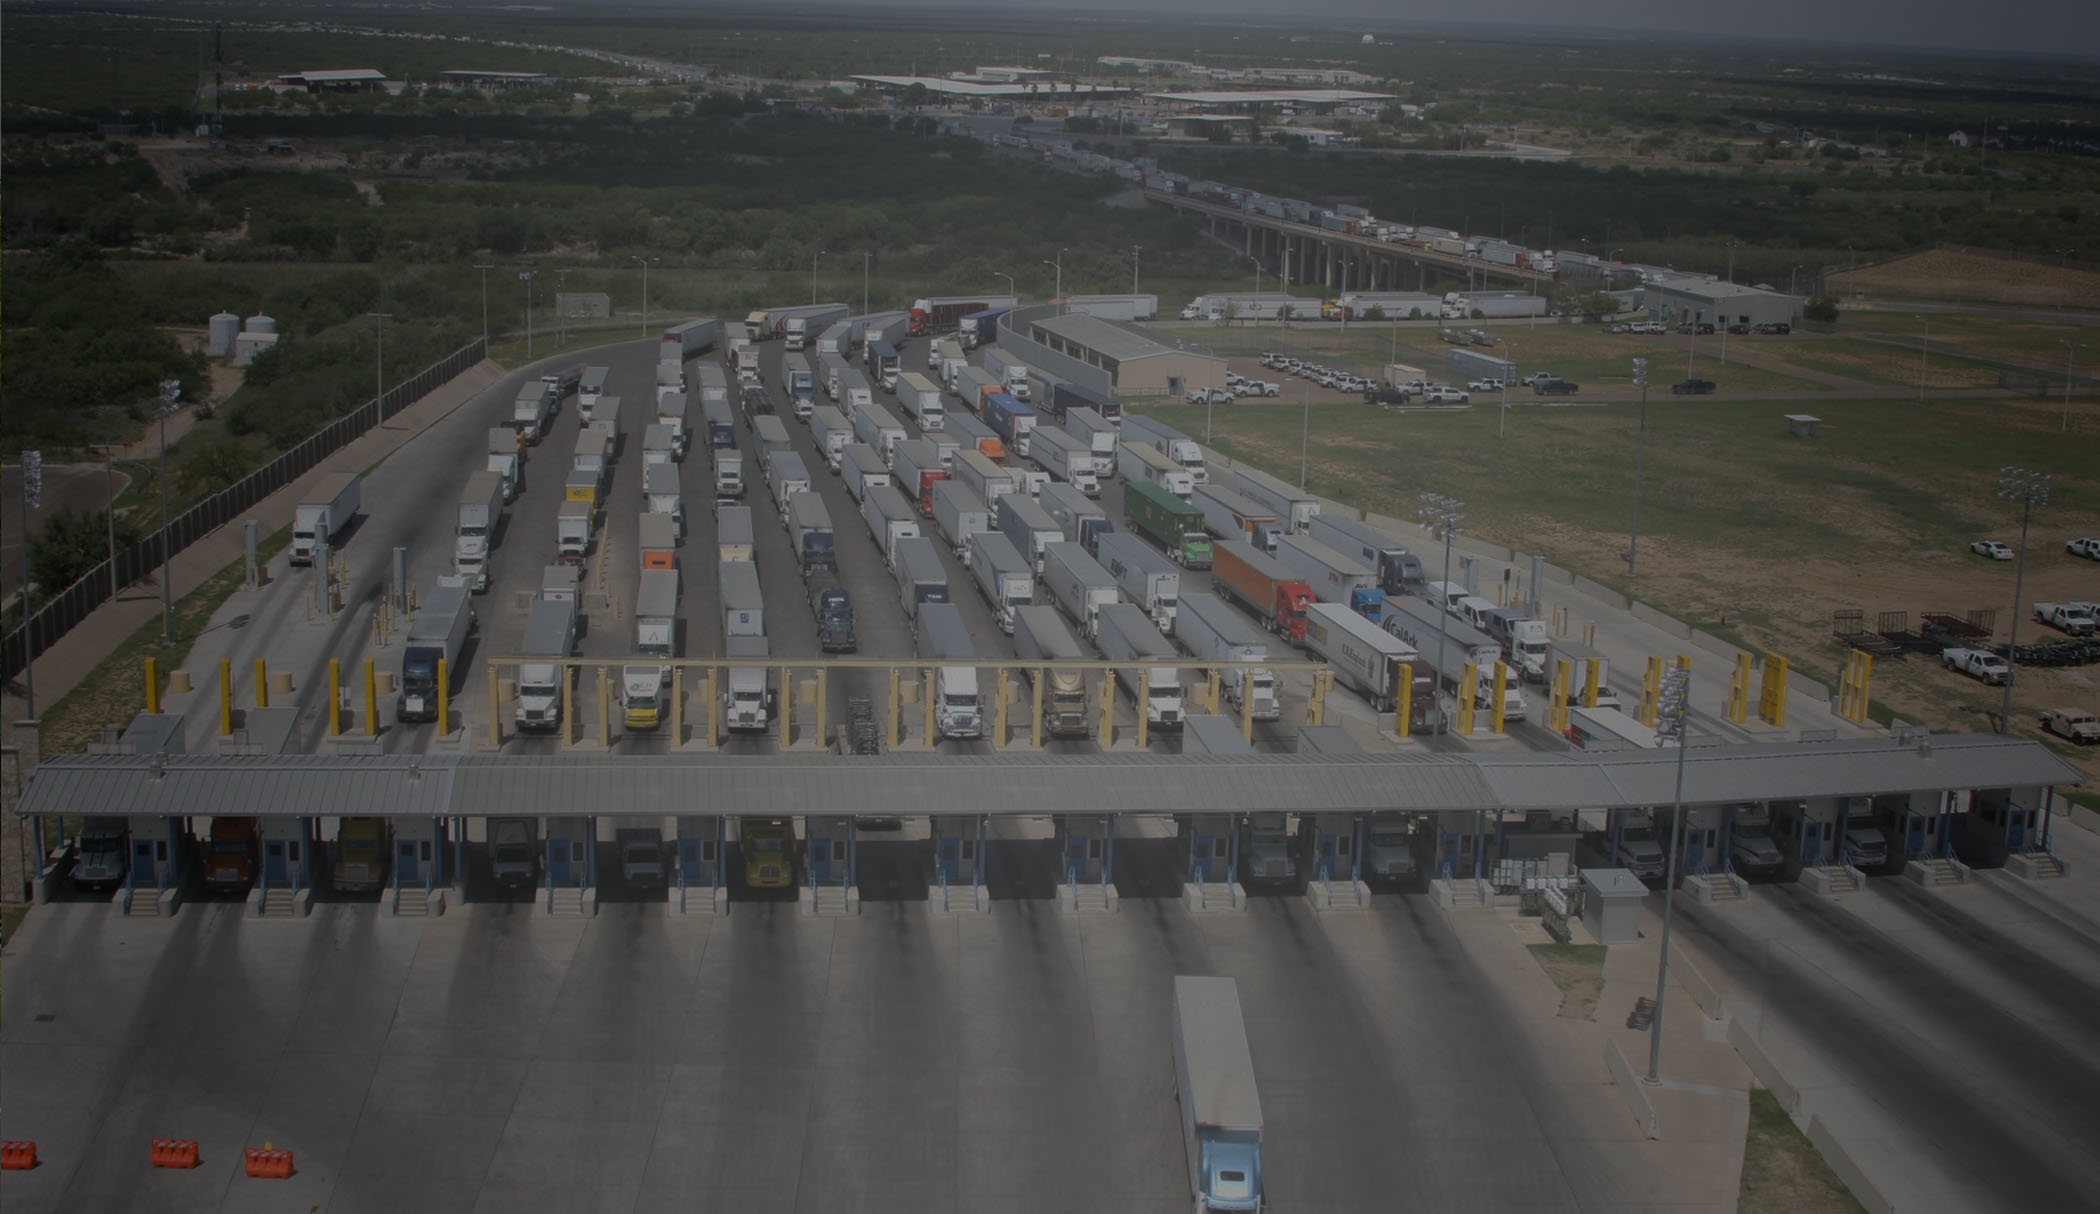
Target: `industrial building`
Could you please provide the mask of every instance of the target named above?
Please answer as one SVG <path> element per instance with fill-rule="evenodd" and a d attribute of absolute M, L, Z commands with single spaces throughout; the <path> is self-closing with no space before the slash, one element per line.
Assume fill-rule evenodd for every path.
<path fill-rule="evenodd" d="M 1051 350 L 1107 372 L 1113 391 L 1126 394 L 1182 396 L 1193 388 L 1224 388 L 1226 360 L 1206 352 L 1164 344 L 1136 329 L 1089 315 L 1075 313 L 1040 317 L 1029 321 L 1029 336 Z"/>
<path fill-rule="evenodd" d="M 1665 315 L 1668 320 L 1711 323 L 1717 326 L 1783 324 L 1798 326 L 1802 320 L 1803 298 L 1752 286 L 1690 278 L 1678 278 L 1652 283 L 1645 288 L 1645 305 L 1652 314 Z"/>

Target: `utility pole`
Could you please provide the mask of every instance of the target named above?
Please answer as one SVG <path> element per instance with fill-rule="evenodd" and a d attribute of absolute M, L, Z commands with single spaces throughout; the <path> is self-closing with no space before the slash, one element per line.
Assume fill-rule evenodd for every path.
<path fill-rule="evenodd" d="M 1133 244 L 1132 248 L 1133 260 L 1132 294 L 1136 295 L 1139 291 L 1139 269 L 1141 246 Z"/>
<path fill-rule="evenodd" d="M 32 625 L 34 615 L 31 594 L 31 535 L 28 522 L 29 513 L 41 509 L 42 473 L 41 450 L 30 449 L 21 454 L 21 483 L 22 507 L 18 514 L 21 536 L 21 595 L 23 630 L 25 645 L 24 672 L 27 715 L 32 720 L 36 716 L 33 670 L 35 655 L 35 634 Z"/>
<path fill-rule="evenodd" d="M 528 344 L 528 361 L 532 361 L 533 355 L 532 294 L 531 282 L 534 276 L 534 271 L 528 269 L 518 272 L 518 279 L 525 284 L 527 298 L 526 303 L 526 324 Z"/>
<path fill-rule="evenodd" d="M 166 421 L 168 416 L 179 408 L 182 389 L 180 379 L 161 380 L 159 409 L 161 526 L 160 548 L 163 561 L 162 581 L 164 617 L 164 641 L 172 643 L 172 600 L 171 555 L 168 544 L 169 513 Z"/>
<path fill-rule="evenodd" d="M 813 253 L 812 262 L 811 295 L 810 302 L 813 307 L 817 303 L 818 287 L 818 266 L 819 260 L 825 251 L 819 250 Z"/>
<path fill-rule="evenodd" d="M 385 394 L 383 364 L 383 348 L 384 320 L 391 318 L 391 313 L 373 312 L 367 315 L 375 319 L 375 421 L 382 420 L 384 411 L 383 400 Z"/>
<path fill-rule="evenodd" d="M 1659 709 L 1655 733 L 1662 739 L 1674 739 L 1678 750 L 1670 836 L 1670 850 L 1666 864 L 1663 920 L 1656 992 L 1651 1022 L 1649 1067 L 1643 1083 L 1658 1086 L 1665 995 L 1670 952 L 1674 890 L 1679 878 L 1683 849 L 1682 843 L 1685 757 L 1688 748 L 1687 719 L 1690 670 L 1686 665 L 1671 666 L 1665 673 L 1659 695 Z"/>
<path fill-rule="evenodd" d="M 1424 524 L 1441 529 L 1444 548 L 1443 581 L 1449 582 L 1452 544 L 1463 514 L 1464 503 L 1460 500 L 1436 493 L 1422 493 L 1421 498 L 1420 516 Z M 1447 636 L 1445 625 L 1448 612 L 1438 612 L 1437 680 L 1440 686 L 1445 661 Z M 1449 733 L 1450 715 L 1443 712 L 1439 706 L 1438 732 Z M 1460 689 L 1459 694 L 1471 694 L 1471 689 Z"/>
<path fill-rule="evenodd" d="M 1637 441 L 1635 479 L 1628 557 L 1628 577 L 1636 576 L 1639 507 L 1642 481 L 1642 471 L 1645 443 L 1648 380 L 1647 359 L 1637 358 L 1633 360 L 1634 380 L 1641 390 L 1640 416 Z"/>
<path fill-rule="evenodd" d="M 641 334 L 645 339 L 648 335 L 648 269 L 652 262 L 660 261 L 660 258 L 649 258 L 637 255 L 630 255 L 630 259 L 638 263 L 642 270 L 642 327 Z"/>
<path fill-rule="evenodd" d="M 487 295 L 487 273 L 495 266 L 486 264 L 476 264 L 473 268 L 480 270 L 481 290 L 481 304 L 484 353 L 489 339 L 489 319 Z"/>
<path fill-rule="evenodd" d="M 2021 614 L 2024 577 L 2024 560 L 2031 516 L 2034 510 L 2048 505 L 2051 475 L 2009 466 L 2001 468 L 1997 493 L 2000 498 L 2019 503 L 2022 509 L 2020 541 L 2017 551 L 2015 593 L 2007 646 L 2007 671 L 2000 717 L 1996 732 L 2003 735 L 2009 731 L 2016 663 L 2017 632 Z"/>

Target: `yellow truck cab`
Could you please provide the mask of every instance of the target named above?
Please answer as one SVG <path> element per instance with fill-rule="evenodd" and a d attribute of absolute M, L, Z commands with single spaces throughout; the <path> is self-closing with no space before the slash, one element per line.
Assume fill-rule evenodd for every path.
<path fill-rule="evenodd" d="M 741 821 L 739 827 L 740 850 L 744 861 L 746 884 L 754 888 L 783 888 L 794 884 L 794 856 L 796 843 L 792 822 L 780 819 L 747 819 Z"/>
<path fill-rule="evenodd" d="M 336 857 L 331 876 L 334 889 L 339 892 L 362 892 L 378 890 L 384 882 L 387 867 L 390 830 L 386 820 L 374 817 L 351 817 L 342 819 L 336 843 Z"/>

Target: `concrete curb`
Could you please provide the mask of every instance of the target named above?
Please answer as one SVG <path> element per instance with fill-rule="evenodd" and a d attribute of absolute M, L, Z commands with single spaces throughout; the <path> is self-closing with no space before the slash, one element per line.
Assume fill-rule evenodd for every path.
<path fill-rule="evenodd" d="M 1863 1207 L 1872 1214 L 1894 1214 L 1895 1205 L 1877 1189 L 1819 1116 L 1810 1116 L 1805 1131 L 1811 1143 Z"/>
<path fill-rule="evenodd" d="M 1727 1028 L 1726 1039 L 1736 1050 L 1759 1083 L 1773 1093 L 1789 1116 L 1799 1121 L 1803 1111 L 1802 1099 L 1798 1090 L 1775 1066 L 1761 1044 L 1741 1020 L 1731 1020 Z"/>
<path fill-rule="evenodd" d="M 1636 1123 L 1649 1140 L 1660 1139 L 1660 1127 L 1656 1111 L 1643 1084 L 1634 1074 L 1616 1036 L 1609 1036 L 1606 1041 L 1605 1058 L 1607 1066 L 1621 1095 Z"/>
<path fill-rule="evenodd" d="M 1690 961 L 1680 953 L 1672 962 L 1679 981 L 1709 1020 L 1717 1021 L 1725 1018 L 1725 1007 L 1720 993 Z"/>

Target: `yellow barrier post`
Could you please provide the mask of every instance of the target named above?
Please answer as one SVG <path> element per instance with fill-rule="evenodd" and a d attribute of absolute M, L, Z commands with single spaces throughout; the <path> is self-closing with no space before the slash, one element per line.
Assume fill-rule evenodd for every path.
<path fill-rule="evenodd" d="M 597 697 L 598 741 L 601 748 L 610 748 L 610 723 L 611 701 L 610 690 L 605 667 L 601 666 L 596 668 L 597 676 Z"/>
<path fill-rule="evenodd" d="M 374 659 L 366 658 L 363 669 L 365 730 L 368 737 L 376 737 L 379 731 L 377 694 L 376 687 L 376 671 Z"/>
<path fill-rule="evenodd" d="M 437 723 L 439 736 L 449 736 L 449 672 L 447 659 L 440 657 L 437 664 Z"/>
<path fill-rule="evenodd" d="M 922 685 L 924 745 L 931 750 L 937 740 L 935 729 L 934 693 L 936 676 L 934 671 L 930 669 L 922 671 Z"/>
<path fill-rule="evenodd" d="M 1046 668 L 1038 667 L 1032 669 L 1031 745 L 1038 750 L 1043 746 L 1043 686 L 1046 675 Z"/>
<path fill-rule="evenodd" d="M 339 736 L 341 732 L 340 659 L 330 658 L 328 670 L 328 716 L 330 736 Z M 441 660 L 439 678 L 443 679 L 443 669 Z"/>
<path fill-rule="evenodd" d="M 1583 707 L 1596 708 L 1600 686 L 1601 664 L 1597 658 L 1581 659 L 1582 680 L 1580 696 L 1580 702 Z"/>
<path fill-rule="evenodd" d="M 1506 662 L 1498 660 L 1493 667 L 1493 675 L 1495 682 L 1492 703 L 1492 731 L 1497 734 L 1505 733 L 1505 707 L 1508 667 Z"/>
<path fill-rule="evenodd" d="M 1753 662 L 1750 653 L 1738 652 L 1735 659 L 1728 699 L 1723 713 L 1729 721 L 1739 724 L 1744 723 L 1747 717 L 1750 698 L 1750 688 Z"/>
<path fill-rule="evenodd" d="M 1413 664 L 1404 662 L 1399 664 L 1397 672 L 1395 731 L 1400 740 L 1408 740 L 1411 735 Z"/>
<path fill-rule="evenodd" d="M 683 699 L 682 680 L 683 666 L 674 666 L 672 673 L 670 715 L 672 744 L 675 748 L 683 744 L 683 724 L 682 717 Z"/>
<path fill-rule="evenodd" d="M 1786 658 L 1767 650 L 1765 657 L 1760 698 L 1759 716 L 1774 728 L 1784 728 L 1788 664 Z"/>
<path fill-rule="evenodd" d="M 1331 672 L 1324 667 L 1313 674 L 1308 702 L 1306 725 L 1317 727 L 1324 724 L 1324 711 L 1326 695 L 1331 685 Z"/>
<path fill-rule="evenodd" d="M 1252 711 L 1253 697 L 1251 693 L 1251 668 L 1241 668 L 1242 690 L 1240 720 L 1240 730 L 1243 740 L 1251 744 L 1253 721 Z M 1211 701 L 1213 712 L 1218 710 L 1221 693 L 1221 679 L 1214 667 L 1211 677 Z"/>
<path fill-rule="evenodd" d="M 266 660 L 262 658 L 255 658 L 254 663 L 256 708 L 269 708 L 267 680 L 267 671 Z"/>
<path fill-rule="evenodd" d="M 1105 750 L 1112 747 L 1114 738 L 1114 692 L 1115 680 L 1112 671 L 1103 670 L 1101 682 L 1101 711 L 1099 731 L 1099 745 Z"/>
<path fill-rule="evenodd" d="M 1657 720 L 1660 702 L 1660 691 L 1663 665 L 1660 656 L 1649 656 L 1643 678 L 1642 698 L 1638 718 L 1643 724 L 1652 728 Z"/>
<path fill-rule="evenodd" d="M 1548 719 L 1549 726 L 1555 733 L 1562 733 L 1567 729 L 1569 688 L 1572 674 L 1572 662 L 1566 658 L 1555 659 L 1550 685 Z"/>
<path fill-rule="evenodd" d="M 779 683 L 776 698 L 779 708 L 779 745 L 784 751 L 792 746 L 792 728 L 791 724 L 793 695 L 792 667 L 782 666 L 779 670 Z"/>
<path fill-rule="evenodd" d="M 711 748 L 717 748 L 720 743 L 719 718 L 720 704 L 717 693 L 718 667 L 709 667 L 706 681 L 707 721 L 707 745 Z"/>
<path fill-rule="evenodd" d="M 574 669 L 564 666 L 561 672 L 561 720 L 560 725 L 563 749 L 572 746 L 574 741 L 574 699 L 572 688 Z"/>
<path fill-rule="evenodd" d="M 232 720 L 232 693 L 230 669 L 230 659 L 221 658 L 219 676 L 219 711 L 221 736 L 229 736 L 233 733 Z M 157 712 L 156 697 L 149 670 L 147 713 Z"/>
<path fill-rule="evenodd" d="M 996 695 L 991 742 L 995 750 L 1004 749 L 1007 739 L 1007 730 L 1009 687 L 1008 670 L 1001 666 L 996 673 Z"/>
<path fill-rule="evenodd" d="M 145 658 L 143 664 L 146 711 L 151 714 L 158 714 L 160 710 L 160 697 L 157 659 Z"/>
<path fill-rule="evenodd" d="M 901 673 L 898 667 L 892 665 L 889 669 L 888 707 L 888 749 L 893 751 L 898 747 L 901 722 L 900 687 Z"/>
<path fill-rule="evenodd" d="M 492 748 L 500 749 L 502 744 L 501 713 L 502 702 L 499 696 L 499 683 L 495 663 L 491 662 L 488 666 L 488 708 L 490 740 Z"/>
<path fill-rule="evenodd" d="M 1148 747 L 1149 707 L 1149 667 L 1140 667 L 1138 673 L 1138 682 L 1135 700 L 1135 713 L 1136 745 L 1139 750 L 1144 750 Z"/>
<path fill-rule="evenodd" d="M 1470 737 L 1474 731 L 1477 702 L 1477 690 L 1478 670 L 1477 663 L 1469 660 L 1463 664 L 1460 685 L 1455 696 L 1459 730 L 1462 735 Z"/>
<path fill-rule="evenodd" d="M 1853 649 L 1848 652 L 1840 683 L 1838 713 L 1843 717 L 1856 723 L 1864 723 L 1868 713 L 1868 689 L 1872 665 L 1872 656 L 1861 650 Z"/>
<path fill-rule="evenodd" d="M 817 671 L 816 686 L 816 697 L 813 720 L 818 731 L 818 747 L 823 750 L 830 740 L 823 737 L 823 730 L 828 726 L 828 667 L 820 666 Z"/>

